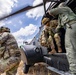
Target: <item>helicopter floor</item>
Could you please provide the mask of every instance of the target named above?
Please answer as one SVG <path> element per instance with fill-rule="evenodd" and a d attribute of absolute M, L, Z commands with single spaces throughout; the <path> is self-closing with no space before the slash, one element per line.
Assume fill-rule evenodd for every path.
<path fill-rule="evenodd" d="M 50 70 L 60 75 L 71 75 L 68 70 L 67 72 L 62 71 L 50 66 L 45 67 L 49 70 Z"/>
<path fill-rule="evenodd" d="M 61 74 L 65 73 L 70 73 L 68 72 L 69 70 L 69 65 L 66 55 L 66 53 L 58 53 L 54 54 L 51 54 L 53 55 L 49 54 L 45 56 L 44 57 L 44 62 L 49 65 L 48 66 L 47 68 L 61 75 Z M 65 75 L 66 75 L 67 74 L 65 74 Z M 68 75 L 69 75 L 70 74 L 68 74 Z"/>

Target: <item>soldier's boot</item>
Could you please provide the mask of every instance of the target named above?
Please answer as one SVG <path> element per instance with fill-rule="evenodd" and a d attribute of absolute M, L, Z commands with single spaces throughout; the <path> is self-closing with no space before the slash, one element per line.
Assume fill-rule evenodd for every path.
<path fill-rule="evenodd" d="M 55 54 L 56 52 L 56 50 L 55 49 L 51 49 L 53 50 L 48 53 L 51 54 Z"/>
<path fill-rule="evenodd" d="M 58 53 L 62 53 L 62 51 L 61 47 L 58 47 Z"/>

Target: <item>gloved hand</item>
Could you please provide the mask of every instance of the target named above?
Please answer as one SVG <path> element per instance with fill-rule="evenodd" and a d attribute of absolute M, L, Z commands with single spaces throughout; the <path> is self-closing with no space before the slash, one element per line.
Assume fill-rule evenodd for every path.
<path fill-rule="evenodd" d="M 56 28 L 55 31 L 57 33 L 61 32 L 60 31 L 60 28 Z"/>

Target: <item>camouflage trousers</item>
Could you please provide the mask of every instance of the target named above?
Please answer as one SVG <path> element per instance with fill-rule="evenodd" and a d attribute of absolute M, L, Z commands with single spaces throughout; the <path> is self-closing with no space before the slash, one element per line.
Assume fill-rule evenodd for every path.
<path fill-rule="evenodd" d="M 17 51 L 18 53 L 15 54 L 10 56 L 10 57 L 7 57 L 8 55 L 6 51 L 5 56 L 6 58 L 4 58 L 2 57 L 2 58 L 0 58 L 0 74 L 6 72 L 6 75 L 16 75 L 17 69 L 20 61 L 21 61 L 20 53 L 19 50 Z M 11 50 L 12 51 L 12 50 Z M 16 52 L 16 51 L 15 52 Z"/>
<path fill-rule="evenodd" d="M 54 37 L 57 47 L 60 47 L 61 45 L 61 40 L 59 35 L 58 34 L 57 32 L 54 36 Z M 52 36 L 49 36 L 48 41 L 48 45 L 52 46 L 51 47 L 51 49 L 54 49 L 55 48 L 54 41 Z"/>
<path fill-rule="evenodd" d="M 69 63 L 69 68 L 71 72 L 71 73 L 75 73 L 75 75 L 76 75 L 76 23 L 73 23 L 71 26 L 71 28 L 66 27 L 65 41 L 65 45 L 66 51 L 68 53 L 66 53 Z"/>
<path fill-rule="evenodd" d="M 56 44 L 59 48 L 61 45 L 61 39 L 58 33 L 57 32 L 54 36 L 55 42 L 56 40 Z"/>
<path fill-rule="evenodd" d="M 0 61 L 0 73 L 6 72 L 6 75 L 16 75 L 16 73 L 20 60 L 20 58 L 18 57 L 11 57 L 9 58 L 4 60 L 3 57 Z"/>
<path fill-rule="evenodd" d="M 16 75 L 19 64 L 18 62 L 15 66 L 8 71 L 7 70 L 6 75 Z"/>

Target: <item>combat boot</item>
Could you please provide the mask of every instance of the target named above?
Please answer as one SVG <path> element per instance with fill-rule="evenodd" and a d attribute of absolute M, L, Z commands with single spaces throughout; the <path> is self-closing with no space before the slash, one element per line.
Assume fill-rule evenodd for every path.
<path fill-rule="evenodd" d="M 58 47 L 58 53 L 62 53 L 62 51 L 61 47 Z"/>
<path fill-rule="evenodd" d="M 57 53 L 55 49 L 51 49 L 53 50 L 49 52 L 49 54 L 53 54 Z"/>

